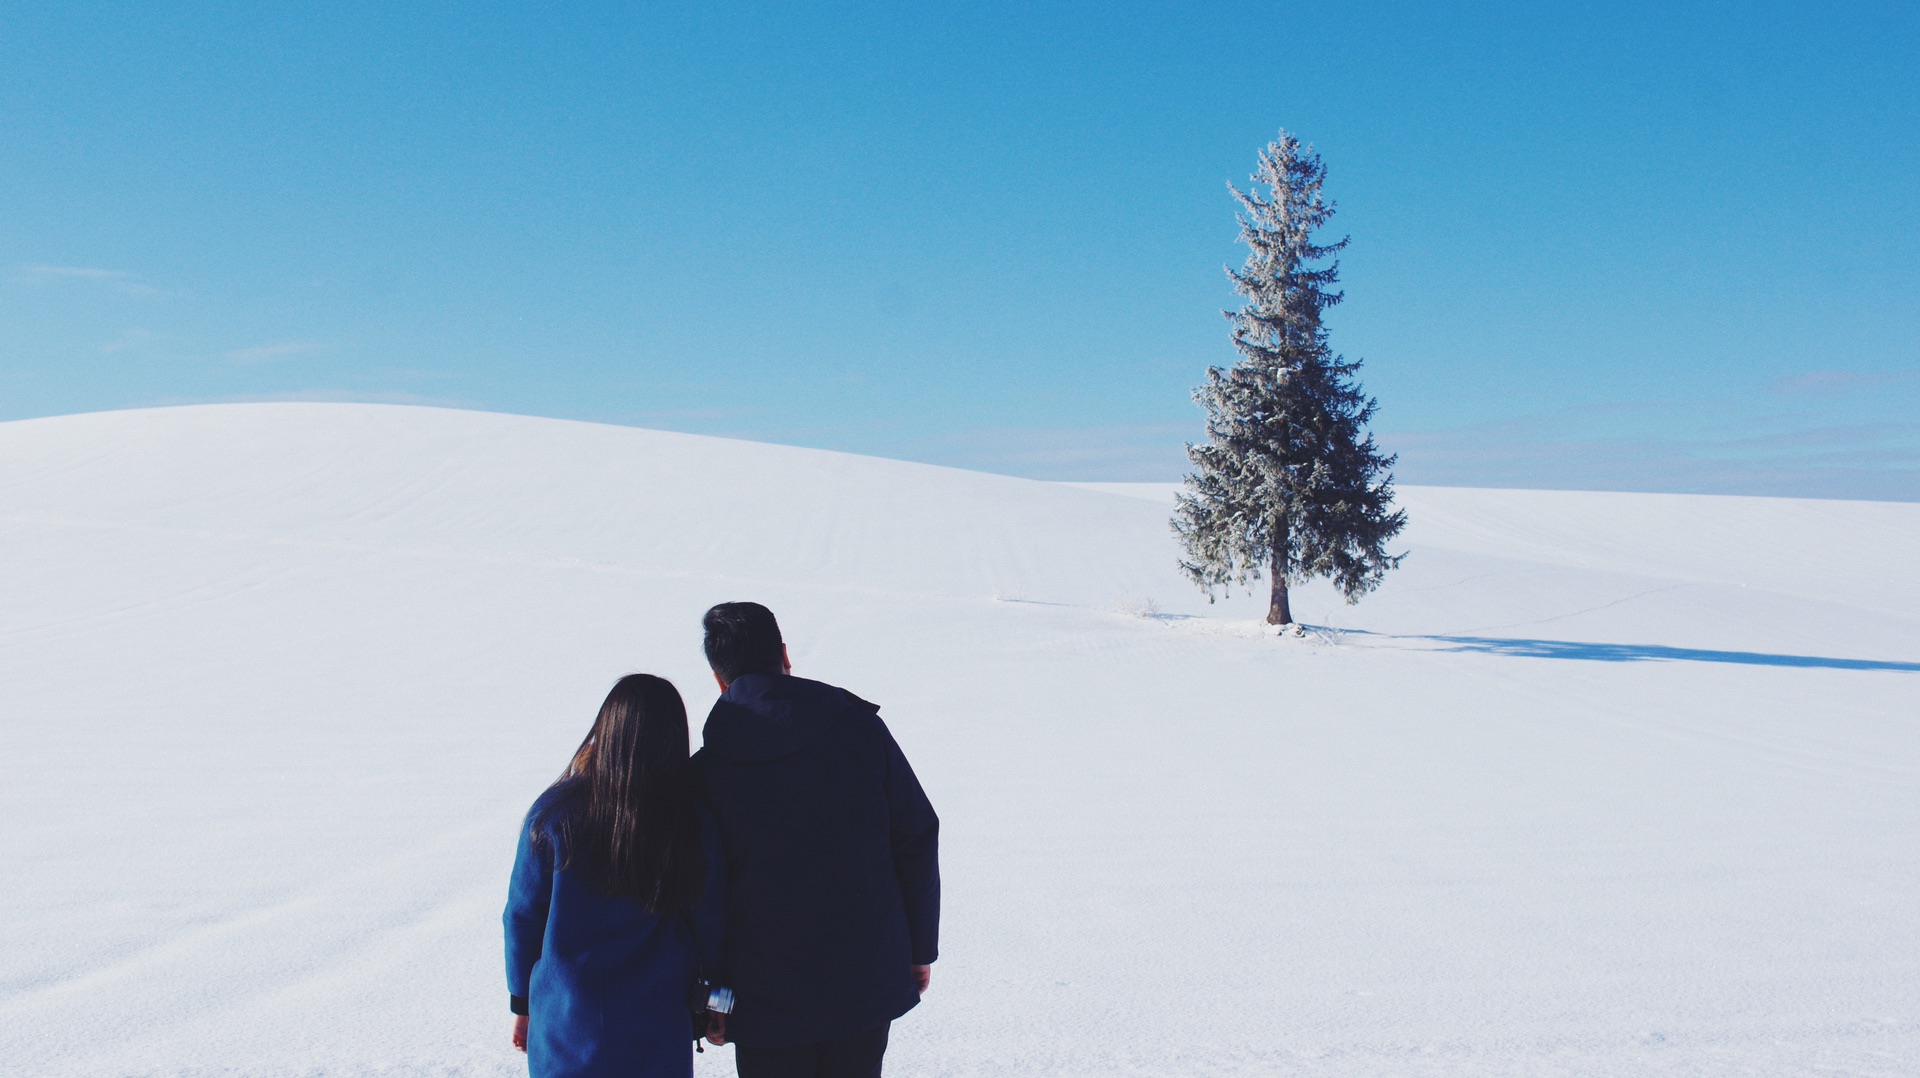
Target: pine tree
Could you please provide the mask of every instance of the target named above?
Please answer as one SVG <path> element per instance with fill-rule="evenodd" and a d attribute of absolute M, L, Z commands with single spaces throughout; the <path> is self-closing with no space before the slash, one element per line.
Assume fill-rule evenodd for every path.
<path fill-rule="evenodd" d="M 1187 552 L 1180 566 L 1208 595 L 1267 576 L 1271 582 L 1269 624 L 1292 624 L 1287 588 L 1313 577 L 1330 577 L 1351 604 L 1370 591 L 1405 557 L 1384 551 L 1405 526 L 1405 512 L 1393 508 L 1392 456 L 1380 454 L 1366 428 L 1377 406 L 1354 382 L 1361 363 L 1347 361 L 1329 348 L 1321 314 L 1340 300 L 1337 254 L 1349 241 L 1315 245 L 1313 236 L 1335 212 L 1320 194 L 1326 170 L 1315 152 L 1284 131 L 1262 151 L 1247 191 L 1228 185 L 1239 206 L 1240 240 L 1251 248 L 1243 269 L 1228 272 L 1245 305 L 1226 313 L 1240 358 L 1230 369 L 1212 367 L 1193 397 L 1206 410 L 1208 443 L 1187 446 L 1192 465 L 1172 523 Z"/>

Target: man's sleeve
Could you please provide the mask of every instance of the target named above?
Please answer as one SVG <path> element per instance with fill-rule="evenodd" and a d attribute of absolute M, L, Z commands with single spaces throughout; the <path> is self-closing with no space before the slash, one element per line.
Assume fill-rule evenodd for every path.
<path fill-rule="evenodd" d="M 703 976 L 715 984 L 730 984 L 724 961 L 725 925 L 728 898 L 726 856 L 717 821 L 703 801 L 695 800 L 701 826 L 703 882 L 700 897 L 693 910 L 692 927 Z"/>
<path fill-rule="evenodd" d="M 940 877 L 938 863 L 939 820 L 901 749 L 882 721 L 880 725 L 887 753 L 887 781 L 893 858 L 908 921 L 914 964 L 932 964 L 938 957 L 938 933 L 940 913 Z"/>
<path fill-rule="evenodd" d="M 551 895 L 551 869 L 547 850 L 533 848 L 531 819 L 522 827 L 504 915 L 506 967 L 511 1009 L 518 1014 L 527 1014 L 527 999 L 532 969 L 541 955 Z"/>

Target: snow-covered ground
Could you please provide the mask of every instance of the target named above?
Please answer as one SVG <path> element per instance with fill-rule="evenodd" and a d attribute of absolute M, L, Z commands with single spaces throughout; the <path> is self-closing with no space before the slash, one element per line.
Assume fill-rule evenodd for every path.
<path fill-rule="evenodd" d="M 512 1075 L 497 919 L 519 814 L 563 763 L 614 677 L 638 669 L 673 677 L 699 719 L 715 694 L 699 653 L 698 614 L 719 599 L 759 599 L 780 614 L 799 671 L 880 702 L 944 818 L 945 953 L 925 1005 L 895 1027 L 896 1075 L 1909 1075 L 1920 1064 L 1920 505 L 1409 487 L 1406 566 L 1360 607 L 1305 588 L 1295 611 L 1321 629 L 1300 640 L 1263 635 L 1247 598 L 1211 607 L 1176 575 L 1165 487 L 1073 487 L 800 449 L 539 419 L 385 406 L 272 404 L 167 409 L 0 423 L 0 1072 L 39 1075 Z M 731 1073 L 725 1050 L 702 1057 L 703 1074 Z"/>

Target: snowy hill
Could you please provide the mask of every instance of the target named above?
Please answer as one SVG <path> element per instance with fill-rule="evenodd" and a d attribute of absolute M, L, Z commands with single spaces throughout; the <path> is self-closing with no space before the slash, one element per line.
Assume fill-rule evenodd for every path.
<path fill-rule="evenodd" d="M 956 1075 L 1896 1075 L 1920 1065 L 1920 504 L 1410 488 L 1407 566 L 1357 608 L 1314 586 L 1295 597 L 1308 639 L 1264 636 L 1258 600 L 1209 605 L 1174 572 L 1166 487 L 1049 484 L 840 454 L 542 419 L 387 406 L 271 404 L 164 409 L 0 423 L 0 1058 L 35 1075 L 511 1075 L 497 921 L 517 818 L 577 743 L 610 681 L 633 669 L 671 676 L 698 717 L 715 695 L 699 653 L 698 614 L 723 598 L 766 601 L 783 619 L 799 673 L 847 685 L 880 704 L 944 817 L 945 953 L 924 1006 L 896 1026 L 892 1073 Z M 724 1050 L 702 1057 L 703 1074 L 731 1073 Z"/>

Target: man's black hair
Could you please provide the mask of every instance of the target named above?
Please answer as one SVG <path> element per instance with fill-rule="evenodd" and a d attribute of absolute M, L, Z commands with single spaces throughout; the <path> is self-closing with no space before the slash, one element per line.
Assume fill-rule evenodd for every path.
<path fill-rule="evenodd" d="M 761 604 L 749 602 L 725 602 L 712 607 L 703 618 L 705 654 L 712 670 L 729 684 L 748 673 L 784 674 L 783 641 L 778 624 L 772 612 Z"/>

